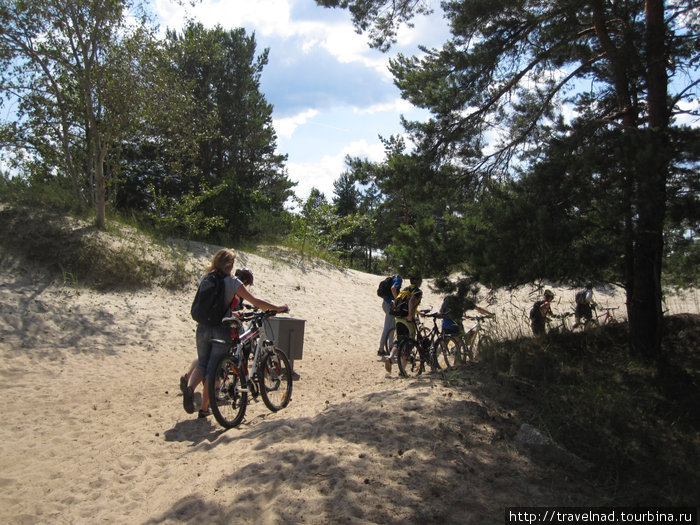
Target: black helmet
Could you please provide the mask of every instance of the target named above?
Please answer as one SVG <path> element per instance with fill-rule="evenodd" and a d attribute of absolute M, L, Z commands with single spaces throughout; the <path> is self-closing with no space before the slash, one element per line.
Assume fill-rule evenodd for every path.
<path fill-rule="evenodd" d="M 593 287 L 593 283 L 590 281 L 588 281 L 585 286 L 586 289 L 592 289 Z"/>
<path fill-rule="evenodd" d="M 246 268 L 242 268 L 235 271 L 235 275 L 245 286 L 249 286 L 253 284 L 254 279 L 252 271 Z"/>

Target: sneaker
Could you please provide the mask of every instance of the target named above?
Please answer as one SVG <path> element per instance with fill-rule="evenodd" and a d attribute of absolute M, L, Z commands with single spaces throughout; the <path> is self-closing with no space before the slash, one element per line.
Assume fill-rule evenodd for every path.
<path fill-rule="evenodd" d="M 388 353 L 385 349 L 381 348 L 377 351 L 377 355 L 381 357 L 389 355 L 388 354 Z"/>
<path fill-rule="evenodd" d="M 198 415 L 198 419 L 202 419 L 207 417 L 212 414 L 211 409 L 209 409 L 205 411 L 201 410 L 199 410 Z"/>
<path fill-rule="evenodd" d="M 195 410 L 194 403 L 194 394 L 191 387 L 187 386 L 183 393 L 183 405 L 184 409 L 188 414 L 192 414 Z"/>

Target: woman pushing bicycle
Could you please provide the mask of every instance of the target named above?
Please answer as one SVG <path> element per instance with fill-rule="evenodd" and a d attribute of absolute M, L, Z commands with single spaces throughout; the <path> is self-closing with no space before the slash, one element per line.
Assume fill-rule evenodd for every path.
<path fill-rule="evenodd" d="M 240 268 L 235 271 L 235 277 L 239 279 L 247 289 L 248 288 L 253 285 L 254 279 L 252 271 L 247 268 Z M 188 384 L 189 378 L 195 371 L 198 365 L 198 359 L 195 358 L 188 369 L 188 371 L 180 377 L 180 391 L 184 394 Z M 243 300 L 236 296 L 234 296 L 230 307 L 232 316 L 238 316 L 237 312 L 243 308 Z M 238 328 L 231 327 L 231 337 L 235 338 L 237 335 Z"/>
<path fill-rule="evenodd" d="M 227 351 L 227 345 L 211 342 L 215 339 L 230 342 L 230 328 L 221 323 L 221 317 L 218 322 L 208 323 L 198 322 L 196 332 L 196 343 L 198 358 L 198 366 L 189 377 L 187 386 L 183 389 L 183 407 L 187 413 L 194 413 L 194 389 L 212 372 L 211 368 L 222 354 Z M 287 305 L 275 305 L 252 295 L 238 278 L 231 276 L 237 253 L 231 249 L 221 249 L 213 257 L 205 272 L 198 289 L 198 294 L 208 277 L 215 276 L 223 281 L 223 304 L 227 306 L 227 310 L 222 317 L 227 317 L 231 315 L 230 307 L 235 297 L 242 299 L 261 309 L 283 312 L 288 310 Z M 204 381 L 202 402 L 199 412 L 199 417 L 203 418 L 209 415 L 208 381 Z"/>

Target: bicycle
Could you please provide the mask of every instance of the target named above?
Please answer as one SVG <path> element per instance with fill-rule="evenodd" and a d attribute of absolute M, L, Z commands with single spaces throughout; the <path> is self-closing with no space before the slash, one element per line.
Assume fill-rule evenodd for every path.
<path fill-rule="evenodd" d="M 240 327 L 244 321 L 251 321 L 246 331 L 230 343 L 218 339 L 211 342 L 229 345 L 228 351 L 219 358 L 209 379 L 210 404 L 213 415 L 219 424 L 226 428 L 236 427 L 243 420 L 249 400 L 249 393 L 255 400 L 259 395 L 269 410 L 276 412 L 286 407 L 291 399 L 293 382 L 291 366 L 287 356 L 268 339 L 265 332 L 264 322 L 267 318 L 275 316 L 277 312 L 269 310 L 260 312 L 255 307 L 253 312 L 241 314 L 239 318 L 229 317 L 224 319 L 222 323 L 235 327 Z"/>
<path fill-rule="evenodd" d="M 397 344 L 395 333 L 395 327 L 392 327 L 387 334 L 383 342 L 383 348 L 385 348 L 387 352 L 386 356 L 391 354 L 391 348 Z M 427 309 L 418 310 L 419 316 L 416 322 L 416 326 L 417 332 L 426 335 L 429 333 L 429 329 L 421 324 L 420 319 L 420 315 L 425 315 L 431 311 L 432 307 L 428 307 Z"/>
<path fill-rule="evenodd" d="M 437 319 L 442 318 L 441 314 L 429 314 L 425 311 L 422 316 L 433 318 L 433 328 L 423 327 L 417 327 L 416 338 L 404 337 L 399 343 L 398 359 L 399 375 L 405 377 L 418 376 L 425 372 L 425 364 L 429 363 L 431 370 L 439 370 L 443 368 L 450 368 L 450 363 L 444 359 L 443 348 L 440 331 L 437 326 Z M 443 360 L 439 359 L 442 354 Z"/>
<path fill-rule="evenodd" d="M 602 308 L 606 313 L 599 315 L 597 313 L 597 308 L 595 311 L 595 320 L 594 322 L 600 325 L 613 324 L 618 322 L 614 315 L 615 310 L 619 309 L 619 307 L 606 307 Z M 603 318 L 602 323 L 600 320 L 601 316 Z"/>
<path fill-rule="evenodd" d="M 616 324 L 618 321 L 613 314 L 615 310 L 619 309 L 619 307 L 608 307 L 600 308 L 606 312 L 599 315 L 597 307 L 593 307 L 594 314 L 592 318 L 586 323 L 586 327 L 590 323 L 598 326 L 612 324 Z M 602 317 L 602 321 L 600 320 Z"/>
<path fill-rule="evenodd" d="M 437 319 L 442 319 L 445 315 L 438 313 L 429 314 L 428 311 L 422 311 L 422 316 L 433 319 L 433 328 L 423 327 L 418 327 L 416 339 L 407 337 L 399 342 L 398 358 L 399 374 L 404 377 L 421 375 L 425 370 L 425 363 L 429 364 L 433 371 L 448 370 L 452 368 L 451 360 L 455 363 L 455 352 L 459 355 L 459 340 L 451 335 L 444 334 L 437 326 Z"/>
<path fill-rule="evenodd" d="M 547 333 L 550 334 L 562 333 L 571 331 L 568 325 L 567 320 L 568 318 L 573 316 L 575 314 L 572 312 L 566 312 L 563 314 L 556 314 L 552 315 L 552 318 L 545 318 L 547 329 Z M 554 325 L 552 319 L 558 319 L 560 322 Z"/>
<path fill-rule="evenodd" d="M 619 309 L 619 307 L 605 307 L 600 309 L 606 311 L 602 314 L 598 314 L 598 310 L 596 306 L 592 306 L 592 312 L 593 314 L 591 318 L 580 322 L 573 327 L 584 331 L 589 329 L 594 326 L 598 326 L 612 324 L 616 324 L 618 321 L 613 314 L 615 310 Z"/>
<path fill-rule="evenodd" d="M 475 321 L 474 325 L 466 331 L 462 337 L 463 341 L 461 348 L 462 352 L 460 357 L 463 363 L 475 360 L 480 348 L 491 344 L 491 340 L 489 336 L 484 334 L 485 330 L 482 326 L 482 322 L 493 317 L 488 315 L 481 315 L 473 316 L 465 315 L 464 319 Z"/>

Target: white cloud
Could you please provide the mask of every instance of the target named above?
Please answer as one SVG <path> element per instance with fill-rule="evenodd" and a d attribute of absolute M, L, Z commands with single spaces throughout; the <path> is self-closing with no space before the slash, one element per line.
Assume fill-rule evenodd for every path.
<path fill-rule="evenodd" d="M 333 184 L 346 169 L 345 156 L 362 157 L 374 162 L 381 162 L 385 155 L 384 146 L 379 142 L 369 144 L 365 139 L 351 143 L 335 155 L 325 155 L 317 162 L 300 163 L 290 162 L 287 165 L 289 177 L 292 181 L 299 182 L 294 192 L 302 199 L 307 198 L 312 188 L 316 188 L 324 194 L 329 201 L 333 197 Z"/>
<path fill-rule="evenodd" d="M 398 96 L 387 67 L 390 55 L 369 48 L 366 35 L 356 34 L 347 10 L 318 8 L 312 0 L 199 0 L 195 2 L 172 0 L 150 0 L 162 27 L 180 31 L 189 20 L 195 20 L 207 27 L 221 26 L 226 29 L 243 27 L 249 35 L 255 32 L 258 49 L 270 47 L 270 60 L 263 74 L 262 88 L 267 99 L 284 118 L 273 118 L 273 125 L 278 137 L 278 152 L 288 155 L 287 168 L 290 179 L 299 183 L 294 192 L 305 199 L 313 186 L 330 198 L 333 194 L 333 183 L 346 169 L 344 160 L 347 155 L 365 158 L 375 162 L 384 161 L 384 147 L 377 137 L 401 134 L 398 114 L 418 121 L 426 118 L 425 111 L 416 108 Z M 431 44 L 437 34 L 445 31 L 444 20 L 417 20 L 415 29 L 402 30 L 397 48 L 417 42 Z M 413 49 L 392 49 L 412 53 Z"/>
<path fill-rule="evenodd" d="M 353 108 L 353 112 L 357 114 L 373 114 L 385 112 L 392 112 L 402 114 L 413 110 L 416 108 L 409 102 L 401 98 L 397 98 L 389 103 L 378 104 L 365 108 Z"/>
<path fill-rule="evenodd" d="M 700 110 L 700 99 L 694 99 L 693 101 L 687 101 L 683 100 L 678 103 L 678 108 L 682 111 L 687 113 L 679 115 L 675 119 L 675 125 L 685 125 L 694 128 L 700 127 L 700 118 L 696 115 Z"/>
<path fill-rule="evenodd" d="M 291 138 L 298 126 L 306 124 L 308 120 L 316 116 L 319 112 L 314 109 L 309 109 L 294 116 L 286 118 L 273 119 L 273 127 L 279 136 L 285 138 Z"/>
<path fill-rule="evenodd" d="M 218 24 L 226 28 L 244 27 L 260 36 L 285 40 L 294 37 L 302 38 L 300 49 L 305 53 L 316 47 L 324 49 L 342 63 L 358 62 L 388 76 L 388 57 L 381 53 L 369 49 L 364 36 L 358 35 L 347 20 L 347 13 L 338 9 L 338 23 L 292 20 L 290 5 L 293 0 L 203 0 L 190 9 L 185 1 L 182 6 L 173 0 L 154 0 L 155 8 L 164 26 L 174 29 L 181 29 L 188 18 L 193 16 L 208 28 Z"/>

